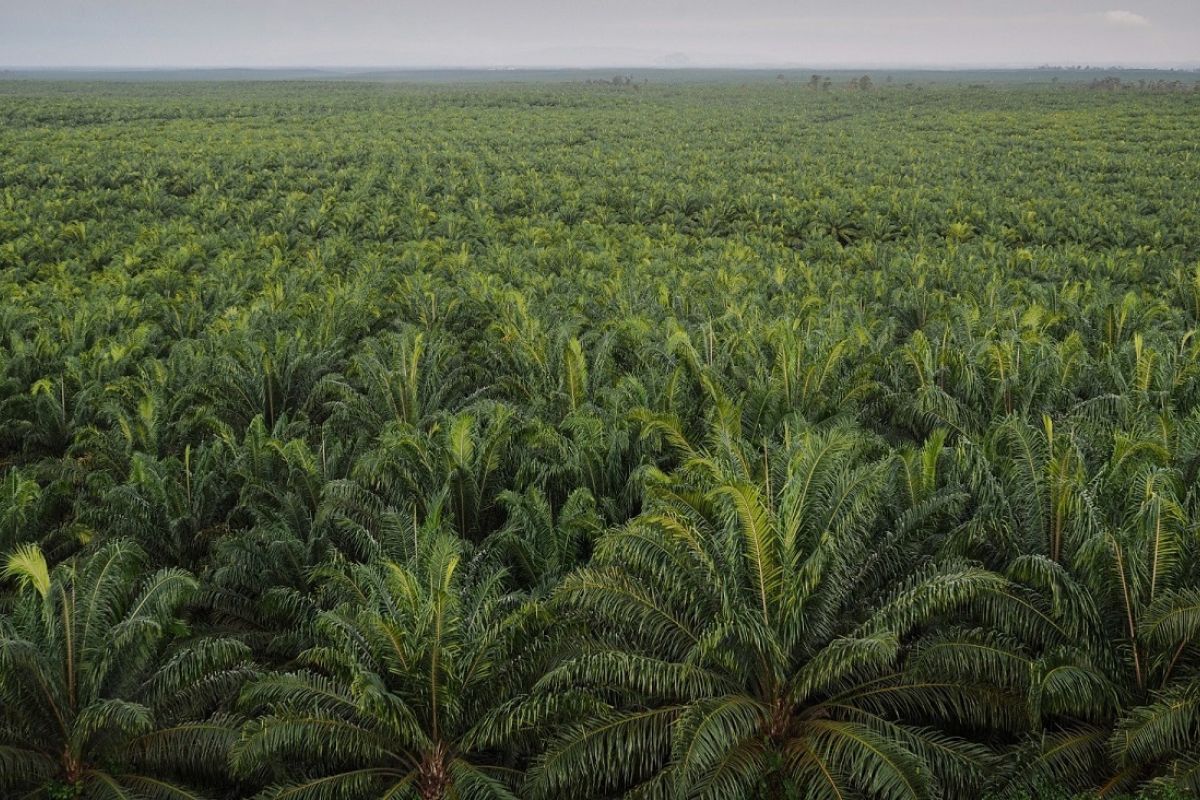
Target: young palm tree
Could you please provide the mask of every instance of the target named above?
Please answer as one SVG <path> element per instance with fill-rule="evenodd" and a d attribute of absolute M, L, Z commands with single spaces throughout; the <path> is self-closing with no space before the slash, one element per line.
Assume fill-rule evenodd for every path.
<path fill-rule="evenodd" d="M 480 563 L 462 564 L 463 544 L 453 536 L 426 536 L 409 563 L 380 562 L 349 567 L 334 576 L 326 589 L 337 605 L 320 614 L 316 627 L 317 644 L 300 657 L 301 670 L 269 676 L 247 688 L 243 701 L 260 715 L 245 729 L 233 763 L 243 773 L 262 776 L 272 783 L 262 797 L 292 800 L 342 798 L 511 798 L 521 776 L 518 748 L 529 735 L 525 722 L 533 717 L 518 711 L 529 673 L 539 671 L 548 642 L 539 608 L 502 593 L 501 576 Z"/>
<path fill-rule="evenodd" d="M 0 618 L 0 788 L 6 797 L 49 798 L 69 797 L 191 800 L 202 796 L 192 786 L 223 777 L 227 749 L 236 737 L 237 727 L 229 716 L 212 715 L 252 672 L 244 646 L 214 639 L 172 650 L 173 636 L 183 631 L 178 609 L 196 584 L 177 568 L 147 573 L 145 556 L 132 544 L 116 541 L 90 555 L 49 570 L 41 552 L 31 545 L 11 555 L 3 574 L 21 585 L 12 612 Z"/>
<path fill-rule="evenodd" d="M 578 615 L 594 635 L 582 653 L 559 666 L 539 684 L 547 692 L 589 687 L 606 705 L 560 733 L 532 771 L 535 796 L 556 797 L 569 792 L 597 796 L 749 798 L 923 798 L 968 791 L 991 761 L 988 750 L 950 735 L 938 726 L 951 723 L 961 730 L 1015 722 L 997 702 L 1001 695 L 975 690 L 967 676 L 930 677 L 904 671 L 905 654 L 925 626 L 1004 586 L 1000 577 L 964 563 L 912 563 L 906 541 L 923 530 L 922 520 L 939 506 L 935 497 L 895 515 L 883 531 L 890 462 L 871 458 L 872 444 L 864 435 L 841 429 L 801 432 L 776 455 L 744 445 L 718 420 L 705 450 L 690 446 L 676 430 L 665 433 L 685 450 L 678 474 L 653 481 L 646 514 L 601 540 L 592 564 L 564 580 L 558 596 L 564 608 Z M 943 647 L 969 646 L 946 639 Z"/>
<path fill-rule="evenodd" d="M 383 427 L 373 447 L 356 460 L 351 476 L 363 486 L 396 506 L 416 505 L 424 517 L 430 513 L 429 504 L 443 502 L 459 536 L 477 542 L 499 526 L 497 499 L 513 470 L 514 446 L 523 424 L 510 406 L 490 401 L 479 401 L 466 410 L 454 415 L 446 414 L 430 425 L 430 431 L 418 430 L 405 423 L 389 422 Z"/>
<path fill-rule="evenodd" d="M 592 494 L 586 489 L 576 489 L 556 514 L 546 496 L 537 488 L 530 488 L 524 493 L 504 492 L 499 499 L 507 511 L 509 519 L 505 527 L 490 536 L 483 548 L 508 567 L 508 572 L 519 588 L 528 589 L 538 596 L 549 595 L 564 576 L 584 562 L 594 540 L 603 529 Z"/>

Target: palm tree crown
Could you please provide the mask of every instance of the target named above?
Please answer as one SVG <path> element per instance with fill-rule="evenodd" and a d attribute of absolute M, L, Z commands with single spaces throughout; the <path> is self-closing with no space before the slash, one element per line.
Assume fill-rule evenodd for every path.
<path fill-rule="evenodd" d="M 463 563 L 464 547 L 460 540 L 444 534 L 424 538 L 406 563 L 383 561 L 338 570 L 324 586 L 331 607 L 318 615 L 315 646 L 300 656 L 300 670 L 267 676 L 246 689 L 243 704 L 263 714 L 245 730 L 234 763 L 245 774 L 263 773 L 275 780 L 263 797 L 300 800 L 304 798 L 511 798 L 520 778 L 517 746 L 528 733 L 518 713 L 529 672 L 537 672 L 547 639 L 541 632 L 545 619 L 537 607 L 503 592 L 502 574 L 479 563 Z"/>
<path fill-rule="evenodd" d="M 228 747 L 236 736 L 238 721 L 220 710 L 252 670 L 245 647 L 223 640 L 201 640 L 180 648 L 173 644 L 186 630 L 177 614 L 196 582 L 177 568 L 144 574 L 145 557 L 134 545 L 116 540 L 90 555 L 49 570 L 42 554 L 33 546 L 18 551 L 9 559 L 5 572 L 23 585 L 11 614 L 0 618 L 0 786 L 12 797 L 47 798 L 65 797 L 150 799 L 202 797 L 188 784 L 223 775 Z"/>
<path fill-rule="evenodd" d="M 883 528 L 889 461 L 873 457 L 871 439 L 842 429 L 796 433 L 779 453 L 756 452 L 715 424 L 706 450 L 687 446 L 677 477 L 658 477 L 645 515 L 602 539 L 592 564 L 564 580 L 559 599 L 594 632 L 588 647 L 542 679 L 545 688 L 589 687 L 605 705 L 561 734 L 534 771 L 538 796 L 555 796 L 569 785 L 584 785 L 598 797 L 620 789 L 645 797 L 807 797 L 925 798 L 974 785 L 989 762 L 987 750 L 938 730 L 938 724 L 962 728 L 996 723 L 1011 716 L 968 682 L 929 678 L 905 667 L 905 655 L 919 642 L 922 626 L 966 607 L 975 597 L 1004 590 L 1002 578 L 964 562 L 908 562 L 907 541 L 936 507 L 936 499 L 892 515 L 890 527 Z"/>

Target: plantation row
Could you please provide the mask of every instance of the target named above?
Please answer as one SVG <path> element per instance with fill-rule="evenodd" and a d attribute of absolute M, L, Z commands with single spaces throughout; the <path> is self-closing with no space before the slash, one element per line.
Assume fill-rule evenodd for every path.
<path fill-rule="evenodd" d="M 0 797 L 26 798 L 355 798 L 939 798 L 1194 797 L 1200 790 L 1200 296 L 1200 95 L 941 88 L 827 93 L 780 85 L 648 86 L 633 94 L 580 85 L 62 84 L 11 82 L 0 87 Z"/>

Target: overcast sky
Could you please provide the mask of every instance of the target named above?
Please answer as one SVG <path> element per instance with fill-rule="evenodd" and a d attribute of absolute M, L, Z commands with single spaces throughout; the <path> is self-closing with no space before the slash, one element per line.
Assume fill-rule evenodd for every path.
<path fill-rule="evenodd" d="M 802 66 L 863 65 L 1037 65 L 1041 63 L 1111 65 L 1200 65 L 1200 0 L 811 0 L 329 0 L 0 0 L 0 66 L 356 66 L 639 65 L 672 64 L 713 65 L 788 64 Z"/>

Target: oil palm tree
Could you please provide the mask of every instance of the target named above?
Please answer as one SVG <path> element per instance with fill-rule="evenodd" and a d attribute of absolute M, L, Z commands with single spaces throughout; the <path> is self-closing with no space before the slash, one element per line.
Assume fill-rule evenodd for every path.
<path fill-rule="evenodd" d="M 177 647 L 176 640 L 186 630 L 178 615 L 182 604 L 196 586 L 191 577 L 176 568 L 147 572 L 145 556 L 130 542 L 117 541 L 51 570 L 37 547 L 27 545 L 9 557 L 3 575 L 19 583 L 15 605 L 0 621 L 0 785 L 5 797 L 50 798 L 64 797 L 192 800 L 206 796 L 195 787 L 224 777 L 227 749 L 237 736 L 238 724 L 222 710 L 252 669 L 243 645 L 213 638 Z"/>
<path fill-rule="evenodd" d="M 363 487 L 377 494 L 390 505 L 401 507 L 416 505 L 423 516 L 430 516 L 429 505 L 444 503 L 457 532 L 464 538 L 478 542 L 500 525 L 498 497 L 515 471 L 516 445 L 526 425 L 510 406 L 492 401 L 479 401 L 466 410 L 453 415 L 446 413 L 429 423 L 429 430 L 419 430 L 406 423 L 388 422 L 382 429 L 372 447 L 355 461 L 350 476 Z"/>
<path fill-rule="evenodd" d="M 521 778 L 519 753 L 534 715 L 519 713 L 525 685 L 549 652 L 541 609 L 502 592 L 502 575 L 479 561 L 465 563 L 462 541 L 446 534 L 425 536 L 407 563 L 383 561 L 339 569 L 324 589 L 334 606 L 320 613 L 315 630 L 316 645 L 300 656 L 297 671 L 270 675 L 246 688 L 243 705 L 258 715 L 246 728 L 233 760 L 239 771 L 270 781 L 262 797 L 291 800 L 341 798 L 512 798 Z"/>
<path fill-rule="evenodd" d="M 988 749 L 950 734 L 945 724 L 960 731 L 1017 723 L 999 702 L 1002 693 L 978 689 L 966 674 L 951 679 L 905 670 L 905 656 L 926 626 L 1005 586 L 1000 577 L 967 563 L 912 562 L 907 545 L 940 502 L 934 497 L 889 517 L 885 510 L 892 460 L 877 458 L 870 438 L 848 429 L 797 432 L 775 450 L 749 447 L 716 423 L 705 448 L 691 446 L 676 430 L 666 433 L 686 451 L 677 474 L 653 479 L 646 513 L 602 539 L 591 565 L 564 579 L 557 598 L 592 634 L 581 653 L 558 666 L 538 684 L 546 692 L 589 688 L 603 704 L 598 711 L 564 728 L 532 770 L 535 797 L 557 797 L 573 791 L 585 796 L 765 798 L 927 798 L 969 791 L 991 761 Z M 969 646 L 946 639 L 946 648 Z"/>
<path fill-rule="evenodd" d="M 1200 678 L 1200 623 L 1195 522 L 1198 498 L 1190 478 L 1200 453 L 1200 426 L 1195 416 L 1174 423 L 1131 416 L 1132 427 L 1106 426 L 1112 444 L 1095 463 L 1088 463 L 1082 428 L 1046 421 L 1040 430 L 1012 417 L 995 425 L 983 453 L 963 448 L 978 506 L 968 527 L 978 555 L 992 561 L 1009 576 L 1026 613 L 1001 614 L 991 624 L 1024 642 L 1029 669 L 1027 684 L 1029 714 L 1037 735 L 1019 757 L 1025 765 L 1015 789 L 1041 779 L 1107 796 L 1157 783 L 1194 791 L 1200 788 L 1200 716 L 1196 715 Z"/>
<path fill-rule="evenodd" d="M 565 575 L 585 561 L 593 542 L 603 527 L 596 511 L 594 499 L 588 489 L 576 489 L 556 512 L 544 494 L 536 488 L 529 488 L 524 493 L 504 492 L 499 499 L 507 511 L 509 519 L 505 527 L 490 536 L 484 544 L 484 549 L 505 565 L 518 587 L 533 591 L 538 596 L 548 595 Z"/>

